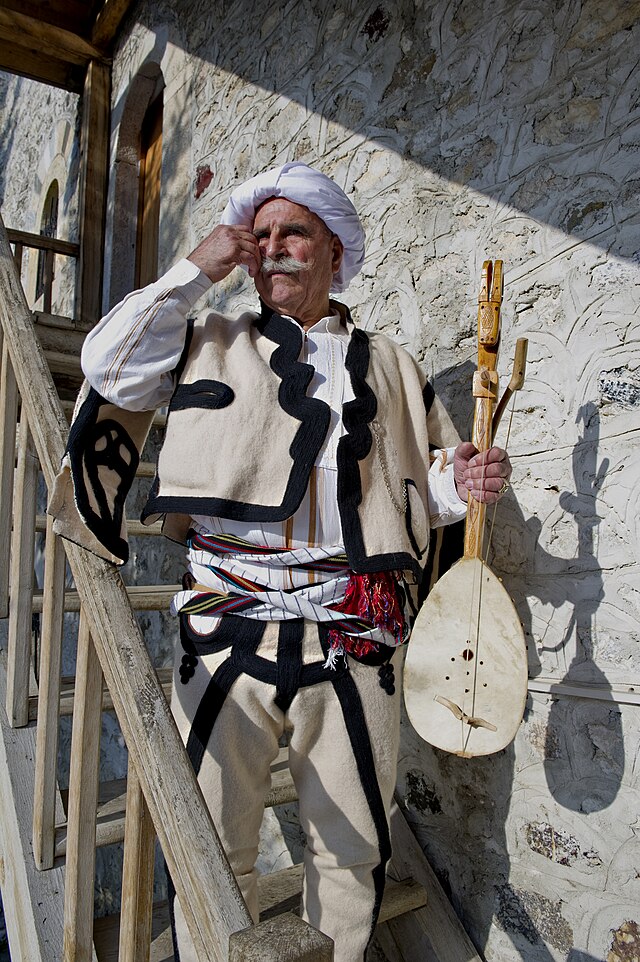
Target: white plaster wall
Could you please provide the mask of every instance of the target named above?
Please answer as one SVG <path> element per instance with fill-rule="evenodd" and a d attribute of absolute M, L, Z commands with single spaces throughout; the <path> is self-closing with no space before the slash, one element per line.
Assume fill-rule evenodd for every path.
<path fill-rule="evenodd" d="M 118 112 L 134 75 L 150 61 L 161 65 L 165 83 L 160 267 L 187 253 L 216 221 L 234 184 L 254 172 L 295 157 L 318 165 L 345 187 L 363 217 L 369 239 L 365 267 L 345 297 L 363 328 L 387 331 L 421 360 L 464 434 L 470 429 L 477 287 L 483 259 L 502 257 L 507 271 L 501 373 L 507 375 L 516 337 L 529 337 L 529 370 L 510 434 L 514 487 L 502 503 L 493 538 L 492 565 L 512 594 L 528 635 L 532 680 L 612 688 L 609 701 L 533 691 L 515 744 L 495 757 L 465 761 L 430 749 L 405 725 L 398 783 L 415 829 L 479 949 L 490 962 L 625 962 L 640 959 L 640 867 L 638 797 L 640 646 L 637 615 L 640 376 L 638 372 L 640 75 L 637 71 L 640 3 L 596 0 L 382 2 L 275 2 L 264 10 L 245 0 L 149 0 L 138 5 L 114 59 L 114 144 L 118 130 Z M 231 312 L 256 302 L 250 283 L 238 270 L 208 295 L 208 302 Z"/>

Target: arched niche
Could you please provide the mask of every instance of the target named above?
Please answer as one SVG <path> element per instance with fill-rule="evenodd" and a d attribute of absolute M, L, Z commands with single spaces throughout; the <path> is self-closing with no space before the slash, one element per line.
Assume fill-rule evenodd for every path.
<path fill-rule="evenodd" d="M 155 233 L 155 256 L 157 262 L 157 238 L 162 145 L 162 98 L 164 80 L 160 66 L 156 63 L 146 62 L 131 82 L 116 133 L 116 149 L 112 171 L 113 187 L 107 244 L 110 254 L 107 267 L 107 306 L 113 306 L 141 282 L 145 283 L 152 279 L 153 246 Z"/>

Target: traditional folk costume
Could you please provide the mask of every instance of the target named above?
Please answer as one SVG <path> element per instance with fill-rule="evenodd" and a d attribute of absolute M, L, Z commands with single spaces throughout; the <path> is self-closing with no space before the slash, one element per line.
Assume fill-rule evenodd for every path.
<path fill-rule="evenodd" d="M 223 844 L 254 919 L 258 914 L 255 862 L 270 765 L 286 738 L 306 838 L 303 917 L 336 940 L 335 962 L 361 962 L 377 918 L 389 852 L 388 812 L 395 784 L 399 731 L 400 687 L 396 680 L 415 609 L 417 587 L 427 558 L 430 529 L 461 518 L 466 510 L 455 490 L 450 461 L 457 434 L 418 366 L 404 350 L 383 336 L 358 330 L 344 305 L 332 302 L 332 314 L 304 332 L 296 321 L 268 310 L 234 319 L 206 310 L 191 323 L 186 316 L 211 283 L 191 261 L 181 261 L 157 282 L 125 299 L 89 334 L 82 357 L 87 381 L 78 403 L 64 465 L 50 505 L 58 531 L 121 564 L 127 555 L 124 503 L 155 408 L 169 405 L 166 435 L 143 521 L 163 517 L 165 534 L 188 544 L 189 573 L 171 608 L 180 616 L 181 650 L 176 654 L 172 709 Z M 346 255 L 335 287 L 344 288 L 363 262 L 362 228 L 348 199 L 328 178 L 298 163 L 259 176 L 235 191 L 222 221 L 251 224 L 255 207 L 271 196 L 282 196 L 313 209 L 343 241 Z M 195 959 L 177 900 L 175 906 L 176 960 Z"/>

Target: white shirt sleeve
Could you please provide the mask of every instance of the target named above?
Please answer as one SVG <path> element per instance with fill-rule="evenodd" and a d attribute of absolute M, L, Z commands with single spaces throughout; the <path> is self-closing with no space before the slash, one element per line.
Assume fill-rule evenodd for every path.
<path fill-rule="evenodd" d="M 428 499 L 431 528 L 438 528 L 455 522 L 465 517 L 467 508 L 467 503 L 462 501 L 457 493 L 453 471 L 453 463 L 455 448 L 433 450 L 430 456 L 434 458 L 428 476 Z"/>
<path fill-rule="evenodd" d="M 111 310 L 86 337 L 81 356 L 82 369 L 88 381 L 100 395 L 120 407 L 130 410 L 151 410 L 168 403 L 174 387 L 172 374 L 182 354 L 187 330 L 187 313 L 211 285 L 210 279 L 191 261 L 183 259 L 156 281 L 139 291 L 133 292 Z"/>

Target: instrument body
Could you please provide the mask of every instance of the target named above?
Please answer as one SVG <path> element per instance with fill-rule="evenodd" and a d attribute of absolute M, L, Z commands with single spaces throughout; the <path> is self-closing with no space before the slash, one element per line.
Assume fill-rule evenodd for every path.
<path fill-rule="evenodd" d="M 405 704 L 412 726 L 425 741 L 448 752 L 467 757 L 490 754 L 504 748 L 512 741 L 522 718 L 526 701 L 528 672 L 525 638 L 517 612 L 506 590 L 482 558 L 486 505 L 469 496 L 465 533 L 464 556 L 434 586 L 416 618 L 405 662 L 404 677 Z M 495 430 L 494 409 L 498 406 L 500 415 L 505 405 L 498 402 L 497 358 L 500 335 L 500 309 L 503 288 L 501 261 L 484 263 L 478 314 L 478 367 L 473 380 L 475 403 L 473 442 L 479 452 L 491 448 Z M 519 340 L 513 376 L 505 395 L 519 388 L 523 382 L 527 342 Z"/>

